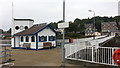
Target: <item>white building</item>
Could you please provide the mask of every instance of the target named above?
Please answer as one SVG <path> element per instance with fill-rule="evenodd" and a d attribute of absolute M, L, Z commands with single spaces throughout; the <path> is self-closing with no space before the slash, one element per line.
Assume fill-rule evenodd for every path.
<path fill-rule="evenodd" d="M 12 48 L 21 48 L 19 49 L 24 48 L 28 47 L 26 46 L 29 45 L 29 48 L 32 49 L 36 50 L 41 49 L 45 47 L 52 47 L 56 46 L 56 32 L 50 25 L 42 24 L 33 25 L 34 21 L 35 20 L 29 19 L 14 19 L 13 25 L 12 28 L 12 33 L 13 37 L 12 38 L 12 43 L 11 41 L 12 45 Z M 49 46 L 46 45 L 49 44 Z"/>
<path fill-rule="evenodd" d="M 34 20 L 30 19 L 14 19 L 14 26 L 15 24 L 14 29 L 15 29 L 14 34 L 24 30 L 30 28 L 32 25 L 33 27 Z"/>
<path fill-rule="evenodd" d="M 14 19 L 12 27 L 12 35 L 14 35 L 14 34 L 29 28 L 32 26 L 33 26 L 33 24 L 34 20 L 30 19 Z M 13 36 L 12 40 L 11 44 L 12 42 L 12 47 L 14 47 L 15 41 L 14 43 L 14 38 Z"/>
<path fill-rule="evenodd" d="M 56 31 L 48 24 L 49 25 L 41 24 L 36 24 L 38 25 L 34 25 L 30 28 L 22 31 L 15 34 L 14 35 L 14 40 L 15 38 L 14 42 L 15 42 L 14 48 L 20 49 L 26 47 L 28 47 L 24 45 L 28 45 L 29 48 L 33 50 L 36 50 L 44 48 L 47 46 L 48 47 L 55 47 L 56 45 Z"/>

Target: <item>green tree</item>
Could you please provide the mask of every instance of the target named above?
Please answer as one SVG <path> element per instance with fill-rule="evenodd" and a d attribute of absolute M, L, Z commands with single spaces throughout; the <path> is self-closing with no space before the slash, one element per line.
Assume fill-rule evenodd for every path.
<path fill-rule="evenodd" d="M 51 22 L 50 25 L 55 29 L 57 29 L 57 24 L 59 24 L 55 22 Z"/>

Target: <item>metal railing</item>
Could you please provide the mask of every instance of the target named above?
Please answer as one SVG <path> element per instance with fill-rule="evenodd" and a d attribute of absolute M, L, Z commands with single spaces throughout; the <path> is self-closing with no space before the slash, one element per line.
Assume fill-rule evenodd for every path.
<path fill-rule="evenodd" d="M 90 42 L 85 40 L 86 41 L 79 42 L 81 41 L 76 41 L 75 43 L 71 44 L 66 44 L 65 47 L 66 51 L 65 49 L 65 58 L 68 59 L 82 61 L 88 62 L 101 64 L 110 65 L 117 66 L 114 62 L 112 58 L 112 55 L 115 50 L 119 48 L 117 47 L 101 47 L 97 46 L 100 44 L 98 43 L 95 44 L 97 45 L 91 45 L 91 43 Z"/>
<path fill-rule="evenodd" d="M 14 63 L 9 63 L 7 62 L 12 61 L 11 56 L 12 56 L 11 51 L 12 51 L 11 48 L 11 40 L 0 40 L 0 68 L 3 66 L 8 65 L 8 66 Z"/>
<path fill-rule="evenodd" d="M 116 67 L 116 65 L 113 60 L 112 57 L 113 52 L 117 49 L 119 48 L 107 47 L 97 47 L 97 48 L 93 46 L 87 46 L 86 48 L 75 52 L 72 54 L 73 53 L 69 54 L 66 54 L 66 58 L 68 59 L 77 60 L 83 61 L 96 63 L 108 65 L 115 65 Z M 75 49 L 75 47 L 74 49 L 71 45 L 71 47 L 69 47 L 70 52 L 71 51 Z M 68 53 L 67 50 L 66 53 Z"/>
<path fill-rule="evenodd" d="M 11 40 L 0 40 L 0 44 L 11 44 Z"/>
<path fill-rule="evenodd" d="M 57 39 L 56 41 L 56 45 L 61 45 L 63 40 L 61 39 Z M 65 39 L 65 44 L 68 43 L 69 43 L 69 39 Z"/>

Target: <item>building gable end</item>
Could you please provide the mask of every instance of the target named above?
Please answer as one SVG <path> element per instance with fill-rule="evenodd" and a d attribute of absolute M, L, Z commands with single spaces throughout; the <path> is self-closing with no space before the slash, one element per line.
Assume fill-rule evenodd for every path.
<path fill-rule="evenodd" d="M 49 28 L 54 32 L 55 32 L 56 35 L 58 33 L 51 27 L 53 26 L 47 25 L 46 26 L 39 30 L 34 33 L 35 34 L 39 33 L 40 32 L 46 28 L 48 27 Z"/>

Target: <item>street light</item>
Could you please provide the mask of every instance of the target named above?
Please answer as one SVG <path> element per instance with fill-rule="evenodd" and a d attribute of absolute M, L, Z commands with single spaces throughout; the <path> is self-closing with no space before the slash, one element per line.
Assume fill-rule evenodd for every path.
<path fill-rule="evenodd" d="M 95 39 L 95 11 L 91 10 L 87 10 L 90 12 L 93 12 L 93 18 L 94 16 L 93 21 L 94 22 L 93 25 L 94 29 L 93 27 L 94 34 L 93 39 Z"/>
<path fill-rule="evenodd" d="M 65 31 L 63 27 L 63 35 L 62 48 L 62 62 L 61 66 L 64 67 L 65 67 L 65 46 L 64 48 L 65 40 Z M 65 22 L 65 0 L 63 0 L 63 22 Z"/>

